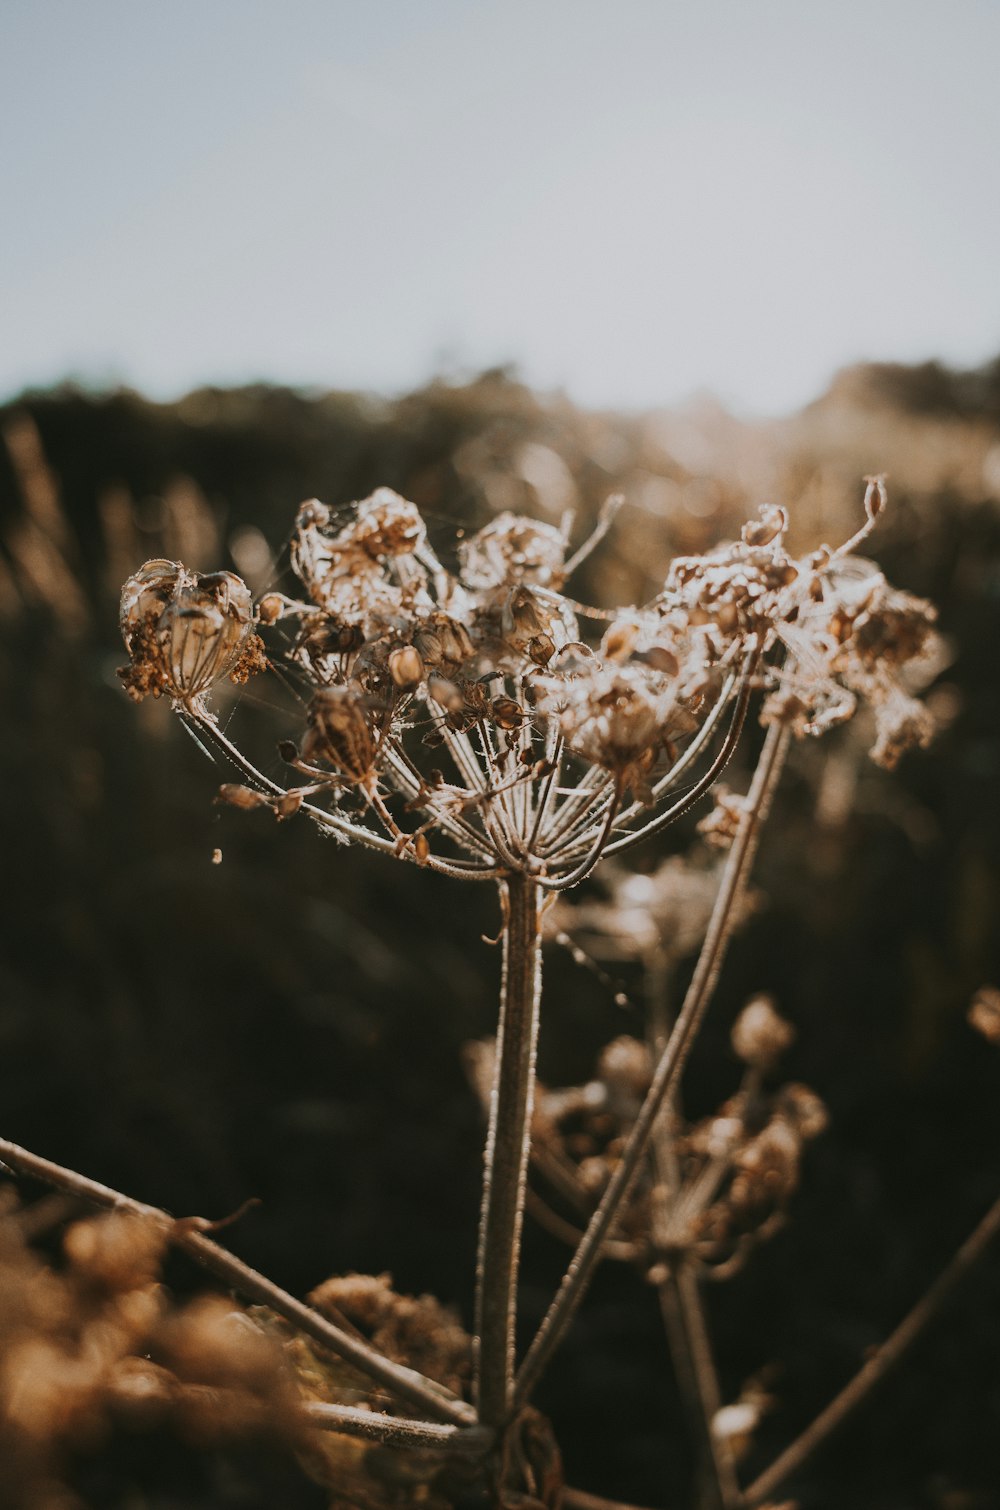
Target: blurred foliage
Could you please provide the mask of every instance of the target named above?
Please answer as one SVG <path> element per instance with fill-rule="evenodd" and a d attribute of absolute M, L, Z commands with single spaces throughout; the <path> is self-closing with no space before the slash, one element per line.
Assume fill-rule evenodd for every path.
<path fill-rule="evenodd" d="M 894 584 L 937 601 L 952 656 L 931 696 L 945 727 L 934 748 L 889 777 L 865 763 L 852 733 L 798 749 L 764 845 L 757 880 L 768 901 L 735 945 L 686 1091 L 693 1111 L 714 1106 L 736 1080 L 727 1031 L 745 997 L 766 987 L 799 1029 L 787 1069 L 824 1096 L 834 1125 L 812 1150 L 790 1228 L 735 1282 L 712 1296 L 726 1392 L 766 1364 L 779 1405 L 762 1434 L 759 1464 L 795 1432 L 902 1314 L 1000 1189 L 1000 1059 L 964 1023 L 969 996 L 1000 969 L 1000 363 L 976 373 L 880 366 L 847 371 L 817 403 L 783 422 L 743 423 L 708 403 L 637 417 L 583 413 L 495 371 L 464 387 L 436 383 L 397 402 L 268 388 L 195 392 L 174 405 L 68 390 L 26 395 L 0 411 L 0 684 L 8 734 L 1 747 L 6 890 L 0 962 L 0 1086 L 6 1135 L 176 1213 L 221 1216 L 256 1194 L 264 1203 L 229 1234 L 236 1251 L 300 1293 L 335 1272 L 392 1270 L 397 1286 L 470 1308 L 482 1132 L 459 1048 L 492 1030 L 498 968 L 496 900 L 489 893 L 321 842 L 310 826 L 213 808 L 214 772 L 163 706 L 129 706 L 118 685 L 117 586 L 145 558 L 162 554 L 201 569 L 236 567 L 257 591 L 282 576 L 282 546 L 299 500 L 315 494 L 336 507 L 387 483 L 418 503 L 446 545 L 504 507 L 553 519 L 574 508 L 581 537 L 607 493 L 623 490 L 627 504 L 578 590 L 610 604 L 649 596 L 671 557 L 733 536 L 746 512 L 767 500 L 790 508 L 795 548 L 846 537 L 859 521 L 863 474 L 888 471 L 891 506 L 872 550 Z M 993 1263 L 800 1490 L 802 1505 L 988 1507 L 1000 1476 L 1000 1268 Z M 668 1381 L 654 1298 L 629 1271 L 603 1272 L 538 1402 L 552 1415 L 572 1483 L 645 1503 L 677 1499 L 686 1472 L 680 1412 Z M 127 1443 L 88 1480 L 95 1505 L 315 1505 L 294 1471 L 143 1456 Z M 556 950 L 548 965 L 540 1070 L 551 1085 L 584 1079 L 600 1044 L 639 1025 L 596 979 Z M 530 1230 L 524 1260 L 525 1329 L 541 1316 L 566 1256 L 554 1240 Z M 296 707 L 280 690 L 244 692 L 230 709 L 265 747 L 296 728 Z"/>

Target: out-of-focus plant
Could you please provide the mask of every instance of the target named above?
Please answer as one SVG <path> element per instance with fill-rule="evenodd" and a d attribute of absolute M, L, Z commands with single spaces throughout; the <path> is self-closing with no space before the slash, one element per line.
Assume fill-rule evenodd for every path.
<path fill-rule="evenodd" d="M 310 1358 L 289 1344 L 300 1394 L 333 1433 L 414 1456 L 378 1482 L 328 1449 L 317 1471 L 345 1504 L 447 1503 L 473 1486 L 502 1507 L 597 1503 L 563 1487 L 557 1446 L 530 1399 L 604 1255 L 641 1256 L 661 1292 L 678 1368 L 688 1370 L 705 1440 L 703 1501 L 729 1506 L 761 1500 L 760 1484 L 740 1490 L 731 1449 L 739 1430 L 719 1400 L 696 1292 L 701 1274 L 729 1272 L 780 1218 L 795 1185 L 801 1144 L 822 1125 L 821 1106 L 803 1087 L 768 1088 L 764 1081 L 787 1038 L 786 1026 L 764 999 L 747 1007 L 733 1038 L 747 1071 L 735 1097 L 708 1123 L 684 1125 L 677 1102 L 679 1079 L 710 1002 L 732 933 L 745 911 L 748 876 L 791 740 L 824 733 L 866 705 L 875 717 L 874 759 L 887 767 L 931 737 L 931 719 L 913 693 L 935 643 L 931 605 L 891 588 L 876 567 L 856 555 L 886 503 L 882 479 L 869 479 L 862 527 L 843 545 L 796 558 L 787 550 L 785 510 L 765 506 L 734 543 L 673 562 L 661 591 L 646 605 L 608 612 L 584 606 L 566 591 L 573 574 L 612 524 L 618 501 L 605 507 L 594 535 L 572 551 L 569 517 L 558 527 L 504 512 L 458 547 L 455 571 L 441 563 L 416 506 L 384 488 L 338 517 L 314 500 L 300 508 L 290 544 L 297 594 L 267 592 L 256 605 L 242 581 L 227 571 L 201 575 L 172 560 L 150 561 L 124 585 L 120 622 L 131 662 L 121 675 L 132 698 L 165 697 L 198 740 L 231 760 L 242 780 L 219 788 L 222 803 L 310 819 L 326 834 L 452 878 L 498 885 L 504 921 L 500 1013 L 491 1067 L 470 1383 L 444 1340 L 454 1324 L 425 1307 L 409 1332 L 375 1281 L 328 1289 L 307 1308 L 239 1264 L 203 1233 L 135 1209 L 309 1340 Z M 540 1011 L 542 912 L 599 865 L 659 835 L 709 793 L 735 752 L 755 694 L 766 733 L 746 795 L 722 794 L 707 826 L 726 856 L 713 873 L 660 872 L 689 891 L 695 971 L 677 1014 L 654 1014 L 648 1043 L 620 1041 L 605 1052 L 597 1081 L 557 1112 L 548 1096 L 535 1103 L 535 1055 Z M 519 1367 L 514 1346 L 520 1240 L 534 1127 L 536 1158 L 560 1169 L 584 1219 L 564 1281 Z M 232 739 L 211 704 L 222 681 L 241 682 L 272 667 L 300 692 L 304 728 L 278 747 L 290 778 L 276 781 Z M 10 1164 L 109 1205 L 124 1199 L 3 1144 Z M 576 1163 L 561 1145 L 566 1115 L 593 1113 L 596 1095 L 604 1122 L 591 1154 Z M 442 1471 L 458 1457 L 464 1465 L 460 1492 Z M 659 929 L 644 947 L 670 955 Z M 314 1344 L 341 1364 L 316 1362 Z"/>

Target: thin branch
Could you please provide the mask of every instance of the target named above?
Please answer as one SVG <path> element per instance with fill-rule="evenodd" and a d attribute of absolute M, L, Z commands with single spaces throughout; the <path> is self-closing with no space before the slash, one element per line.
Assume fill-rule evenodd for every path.
<path fill-rule="evenodd" d="M 953 1291 L 982 1256 L 991 1242 L 1000 1234 L 1000 1202 L 999 1198 L 927 1291 L 896 1329 L 853 1378 L 791 1446 L 744 1491 L 743 1502 L 749 1508 L 769 1499 L 775 1490 L 802 1467 L 805 1463 L 848 1419 L 897 1364 L 950 1297 Z"/>
<path fill-rule="evenodd" d="M 310 1402 L 303 1407 L 310 1424 L 322 1430 L 355 1437 L 389 1446 L 449 1452 L 472 1457 L 485 1457 L 493 1442 L 493 1433 L 480 1426 L 462 1426 L 413 1420 L 340 1404 Z"/>
<path fill-rule="evenodd" d="M 575 868 L 571 869 L 569 873 L 550 880 L 544 877 L 539 877 L 539 884 L 547 890 L 557 892 L 570 889 L 588 877 L 601 859 L 608 838 L 611 832 L 621 801 L 621 786 L 616 782 L 615 791 L 604 822 L 588 852 Z"/>
<path fill-rule="evenodd" d="M 758 835 L 785 758 L 789 737 L 787 729 L 776 724 L 769 729 L 733 845 L 729 853 L 706 936 L 682 1009 L 618 1164 L 519 1373 L 515 1393 L 516 1406 L 525 1403 L 556 1346 L 562 1338 L 588 1286 L 605 1241 L 628 1194 L 643 1157 L 660 1109 L 680 1074 L 708 1006 L 739 910 L 738 902 L 757 848 Z"/>
<path fill-rule="evenodd" d="M 298 1330 L 404 1400 L 437 1419 L 465 1426 L 475 1419 L 470 1407 L 415 1371 L 382 1357 L 376 1350 L 285 1291 L 204 1235 L 197 1220 L 177 1220 L 164 1210 L 138 1202 L 113 1189 L 41 1157 L 5 1139 L 0 1139 L 0 1161 L 19 1174 L 41 1181 L 107 1210 L 127 1212 L 150 1220 L 162 1227 L 168 1240 L 248 1298 L 268 1306 Z"/>
<path fill-rule="evenodd" d="M 728 1443 L 714 1432 L 714 1422 L 722 1403 L 720 1388 L 706 1322 L 698 1277 L 690 1263 L 683 1260 L 672 1270 L 667 1283 L 675 1296 L 683 1342 L 689 1361 L 698 1403 L 707 1491 L 714 1505 L 721 1505 L 724 1510 L 734 1510 L 740 1503 L 739 1485 L 732 1453 Z"/>
<path fill-rule="evenodd" d="M 301 808 L 319 827 L 329 830 L 345 841 L 354 840 L 391 856 L 415 863 L 451 878 L 480 880 L 497 879 L 503 873 L 498 869 L 463 860 L 448 860 L 432 855 L 420 862 L 406 850 L 400 851 L 396 842 L 378 835 L 366 828 L 308 802 L 303 802 Z M 190 715 L 202 730 L 212 738 L 241 772 L 263 790 L 274 796 L 288 795 L 289 789 L 260 772 L 225 735 L 211 716 L 190 711 Z"/>
<path fill-rule="evenodd" d="M 553 1210 L 551 1206 L 529 1186 L 526 1192 L 526 1209 L 536 1222 L 553 1236 L 571 1246 L 578 1244 L 584 1234 L 582 1230 Z M 623 1240 L 607 1239 L 604 1248 L 604 1256 L 615 1261 L 634 1263 L 640 1255 L 641 1251 L 638 1245 Z"/>
<path fill-rule="evenodd" d="M 752 690 L 753 670 L 758 657 L 754 657 L 745 673 L 731 723 L 719 751 L 705 772 L 682 797 L 639 829 L 626 834 L 608 845 L 605 853 L 609 855 L 622 852 L 658 833 L 687 813 L 708 791 L 725 769 L 735 752 L 741 735 Z"/>
<path fill-rule="evenodd" d="M 569 578 L 582 562 L 592 553 L 605 537 L 625 500 L 624 494 L 611 494 L 601 506 L 595 526 L 590 534 L 581 544 L 565 565 L 563 574 L 564 580 Z"/>

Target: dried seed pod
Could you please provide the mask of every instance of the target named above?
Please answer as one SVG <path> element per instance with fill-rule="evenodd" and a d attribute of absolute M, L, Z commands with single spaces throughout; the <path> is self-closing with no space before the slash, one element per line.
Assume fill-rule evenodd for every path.
<path fill-rule="evenodd" d="M 236 783 L 223 783 L 219 788 L 215 798 L 216 804 L 225 804 L 246 811 L 253 810 L 268 805 L 269 799 L 262 793 L 244 785 Z"/>
<path fill-rule="evenodd" d="M 742 535 L 743 542 L 750 547 L 759 548 L 770 544 L 786 532 L 788 525 L 788 514 L 783 508 L 773 505 L 764 505 L 758 510 L 758 520 L 749 521 L 743 526 Z"/>
<path fill-rule="evenodd" d="M 372 775 L 375 756 L 375 746 L 369 723 L 367 705 L 362 693 L 347 687 L 320 688 L 315 694 L 308 710 L 309 730 L 303 748 L 303 757 L 308 760 L 324 759 L 351 783 L 365 783 Z"/>
<path fill-rule="evenodd" d="M 743 1009 L 733 1027 L 731 1036 L 732 1046 L 738 1057 L 748 1064 L 763 1070 L 768 1069 L 791 1044 L 796 1032 L 777 1012 L 772 999 L 764 994 L 750 1000 Z"/>
<path fill-rule="evenodd" d="M 524 711 L 517 702 L 510 698 L 500 697 L 493 700 L 491 707 L 492 720 L 499 729 L 506 731 L 511 731 L 521 726 L 525 718 Z"/>
<path fill-rule="evenodd" d="M 258 605 L 258 617 L 261 624 L 270 625 L 278 621 L 284 614 L 288 601 L 281 593 L 268 593 L 262 597 Z"/>
<path fill-rule="evenodd" d="M 601 644 L 600 652 L 602 659 L 620 662 L 626 660 L 635 648 L 640 636 L 640 627 L 635 621 L 621 620 L 611 625 L 605 634 Z"/>
<path fill-rule="evenodd" d="M 469 633 L 461 622 L 442 613 L 432 615 L 421 623 L 414 636 L 414 645 L 426 666 L 435 668 L 446 667 L 459 668 L 473 656 L 474 649 Z"/>
<path fill-rule="evenodd" d="M 885 473 L 865 477 L 866 487 L 864 503 L 866 515 L 871 522 L 875 521 L 887 503 L 887 495 Z"/>
<path fill-rule="evenodd" d="M 401 690 L 410 690 L 419 685 L 424 676 L 424 664 L 418 651 L 412 646 L 400 646 L 390 651 L 388 658 L 388 668 L 394 684 Z"/>
<path fill-rule="evenodd" d="M 527 646 L 527 653 L 530 659 L 535 665 L 542 666 L 547 665 L 554 655 L 556 647 L 554 641 L 549 634 L 541 634 L 530 639 Z"/>
<path fill-rule="evenodd" d="M 278 820 L 283 821 L 295 815 L 300 809 L 304 800 L 302 790 L 293 789 L 274 799 L 271 804 Z"/>
<path fill-rule="evenodd" d="M 660 644 L 654 644 L 640 654 L 639 658 L 653 669 L 661 674 L 673 677 L 679 675 L 680 665 L 677 655 L 667 647 Z"/>
<path fill-rule="evenodd" d="M 132 698 L 166 694 L 187 705 L 200 698 L 225 675 L 238 682 L 267 666 L 262 644 L 254 631 L 255 620 L 251 595 L 243 580 L 227 571 L 208 574 L 191 573 L 180 563 L 154 559 L 129 578 L 122 590 L 120 624 L 132 665 L 118 672 Z"/>

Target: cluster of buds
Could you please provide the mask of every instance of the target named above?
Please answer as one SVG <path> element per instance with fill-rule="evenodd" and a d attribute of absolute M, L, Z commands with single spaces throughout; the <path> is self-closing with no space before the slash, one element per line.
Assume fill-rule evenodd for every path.
<path fill-rule="evenodd" d="M 747 1004 L 733 1028 L 732 1043 L 745 1068 L 740 1088 L 710 1117 L 688 1124 L 676 1112 L 664 1116 L 664 1144 L 633 1187 L 608 1254 L 628 1259 L 655 1273 L 659 1264 L 692 1261 L 708 1278 L 725 1279 L 740 1269 L 753 1249 L 779 1229 L 798 1185 L 803 1148 L 826 1127 L 826 1112 L 820 1099 L 804 1085 L 792 1082 L 769 1088 L 766 1081 L 795 1035 L 767 997 L 756 997 Z M 615 1171 L 652 1079 L 652 1051 L 640 1040 L 625 1034 L 604 1047 L 598 1059 L 593 1079 L 582 1086 L 539 1090 L 532 1127 L 533 1210 L 542 1223 L 571 1240 L 577 1223 L 586 1223 Z M 487 1092 L 490 1045 L 477 1044 L 472 1055 L 473 1077 L 483 1096 Z M 671 1186 L 665 1226 L 653 1222 L 654 1185 L 665 1180 Z"/>
<path fill-rule="evenodd" d="M 270 805 L 283 817 L 300 808 L 332 833 L 455 875 L 490 878 L 521 870 L 552 891 L 574 885 L 606 854 L 625 850 L 685 812 L 716 780 L 735 748 L 753 686 L 769 689 L 763 717 L 788 722 L 798 734 L 816 733 L 847 716 L 861 697 L 873 704 L 880 723 L 875 757 L 891 764 L 907 744 L 926 742 L 929 716 L 904 687 L 908 667 L 928 654 L 933 615 L 928 605 L 890 590 L 878 571 L 851 554 L 874 523 L 885 495 L 878 479 L 868 484 L 866 524 L 847 545 L 795 561 L 785 551 L 785 511 L 766 507 L 735 544 L 673 563 L 663 590 L 649 606 L 609 616 L 566 597 L 564 583 L 611 522 L 608 508 L 591 539 L 570 555 L 567 529 L 504 513 L 460 545 L 455 572 L 440 563 L 416 506 L 384 487 L 337 519 L 316 500 L 301 506 L 289 552 L 303 597 L 269 592 L 255 609 L 244 583 L 226 571 L 202 577 L 173 562 L 148 562 L 123 589 L 122 630 L 132 663 L 121 675 L 133 697 L 163 693 L 241 768 L 248 785 L 223 789 L 238 806 Z M 305 730 L 279 748 L 301 779 L 291 790 L 264 776 L 227 740 L 206 702 L 211 688 L 226 677 L 237 682 L 267 664 L 257 627 L 275 630 L 286 667 L 307 686 Z M 435 749 L 447 755 L 447 772 L 433 762 Z"/>

